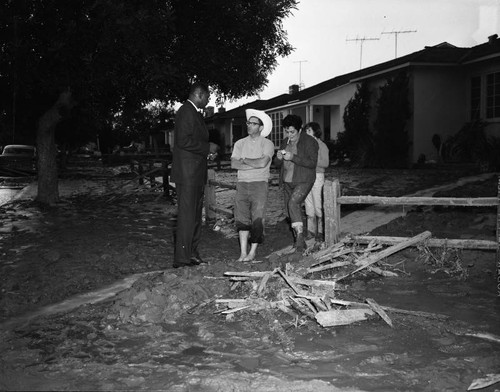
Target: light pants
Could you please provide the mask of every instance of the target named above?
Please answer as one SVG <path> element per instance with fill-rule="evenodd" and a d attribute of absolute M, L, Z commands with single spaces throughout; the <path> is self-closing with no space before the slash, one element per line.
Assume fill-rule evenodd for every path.
<path fill-rule="evenodd" d="M 322 223 L 321 225 L 323 214 L 323 188 L 325 180 L 325 176 L 323 172 L 316 172 L 316 179 L 311 190 L 308 194 L 305 200 L 305 209 L 307 217 L 313 221 L 312 219 L 317 217 L 319 227 L 322 228 Z M 308 227 L 308 230 L 314 233 L 316 232 L 316 227 Z M 323 230 L 318 230 L 321 232 Z"/>

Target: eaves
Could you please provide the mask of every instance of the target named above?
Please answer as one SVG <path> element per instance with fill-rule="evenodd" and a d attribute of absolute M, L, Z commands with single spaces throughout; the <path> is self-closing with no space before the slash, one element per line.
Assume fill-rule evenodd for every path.
<path fill-rule="evenodd" d="M 384 69 L 374 72 L 365 74 L 362 76 L 350 80 L 350 83 L 355 83 L 374 77 L 378 76 L 395 71 L 413 66 L 441 66 L 443 67 L 458 66 L 458 64 L 452 63 L 432 63 L 412 62 L 408 62 L 390 68 Z"/>
<path fill-rule="evenodd" d="M 488 60 L 493 59 L 500 57 L 500 53 L 494 53 L 487 56 L 485 56 L 471 60 L 463 62 L 464 65 L 471 64 Z"/>
<path fill-rule="evenodd" d="M 298 101 L 299 100 L 293 101 L 292 101 L 287 104 L 271 108 L 265 109 L 266 113 L 267 112 L 275 111 L 292 107 L 297 106 L 304 105 L 309 103 L 310 99 L 306 99 L 308 100 Z"/>

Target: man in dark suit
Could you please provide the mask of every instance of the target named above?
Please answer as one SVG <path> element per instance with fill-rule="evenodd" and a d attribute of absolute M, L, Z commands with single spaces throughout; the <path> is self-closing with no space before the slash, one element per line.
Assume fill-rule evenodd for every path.
<path fill-rule="evenodd" d="M 196 83 L 191 86 L 188 100 L 180 107 L 176 114 L 175 122 L 173 156 L 171 179 L 176 185 L 178 208 L 176 238 L 173 267 L 194 266 L 204 263 L 199 254 L 198 249 L 201 237 L 202 213 L 204 188 L 207 180 L 207 158 L 209 154 L 209 133 L 199 109 L 204 109 L 209 100 L 210 95 L 208 87 L 200 83 Z"/>

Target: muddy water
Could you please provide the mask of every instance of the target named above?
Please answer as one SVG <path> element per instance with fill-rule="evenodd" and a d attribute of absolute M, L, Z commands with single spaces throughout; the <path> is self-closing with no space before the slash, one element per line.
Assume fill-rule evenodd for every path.
<path fill-rule="evenodd" d="M 5 204 L 9 202 L 11 200 L 20 192 L 20 188 L 16 187 L 15 188 L 7 187 L 0 187 L 0 206 Z"/>
<path fill-rule="evenodd" d="M 0 347 L 2 367 L 0 371 L 0 389 L 35 390 L 141 390 L 196 391 L 314 391 L 351 390 L 450 391 L 465 390 L 474 379 L 489 373 L 497 373 L 500 368 L 499 343 L 463 333 L 472 331 L 497 334 L 499 308 L 494 299 L 494 255 L 483 252 L 466 254 L 465 265 L 471 265 L 469 279 L 462 281 L 448 276 L 428 273 L 422 265 L 417 263 L 415 254 L 410 254 L 399 278 L 354 279 L 348 282 L 348 290 L 337 294 L 343 299 L 362 302 L 366 298 L 373 298 L 381 305 L 403 309 L 441 314 L 449 318 L 431 318 L 389 312 L 395 328 L 391 328 L 379 318 L 342 327 L 321 328 L 313 321 L 302 318 L 297 319 L 279 312 L 274 313 L 288 338 L 278 336 L 271 327 L 273 321 L 258 313 L 243 310 L 228 318 L 211 304 L 186 314 L 175 322 L 167 317 L 164 323 L 123 323 L 111 308 L 109 298 L 103 302 L 73 308 L 74 303 L 61 313 L 48 312 L 13 330 L 0 331 Z M 239 299 L 247 294 L 232 291 L 221 277 L 224 271 L 232 268 L 222 256 L 223 252 L 237 251 L 237 244 L 220 238 L 207 237 L 213 239 L 217 249 L 208 248 L 219 271 L 200 287 L 209 294 L 211 286 L 227 286 L 227 294 Z M 143 244 L 148 248 L 159 247 L 149 238 Z M 198 274 L 191 271 L 183 271 L 187 278 L 194 279 Z M 120 249 L 118 261 L 123 265 L 123 249 Z M 140 245 L 136 235 L 131 241 Z M 208 271 L 202 270 L 199 275 L 208 275 Z"/>

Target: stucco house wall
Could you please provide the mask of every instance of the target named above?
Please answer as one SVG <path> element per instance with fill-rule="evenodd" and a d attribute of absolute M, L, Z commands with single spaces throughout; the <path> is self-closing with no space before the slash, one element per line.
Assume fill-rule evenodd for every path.
<path fill-rule="evenodd" d="M 338 87 L 325 93 L 312 98 L 309 103 L 315 108 L 317 107 L 321 108 L 321 112 L 315 113 L 314 121 L 318 122 L 324 129 L 328 125 L 330 128 L 330 136 L 329 140 L 336 140 L 339 133 L 344 131 L 343 115 L 345 110 L 345 108 L 351 98 L 353 97 L 356 90 L 356 84 L 349 83 Z M 324 124 L 324 113 L 325 107 L 329 107 L 329 124 Z"/>
<path fill-rule="evenodd" d="M 414 69 L 412 73 L 413 85 L 413 114 L 412 119 L 414 132 L 411 158 L 414 163 L 422 153 L 429 160 L 438 160 L 437 152 L 432 143 L 433 134 L 439 134 L 443 143 L 448 137 L 457 133 L 467 120 L 466 83 L 463 72 L 456 68 L 446 67 L 426 67 Z"/>

